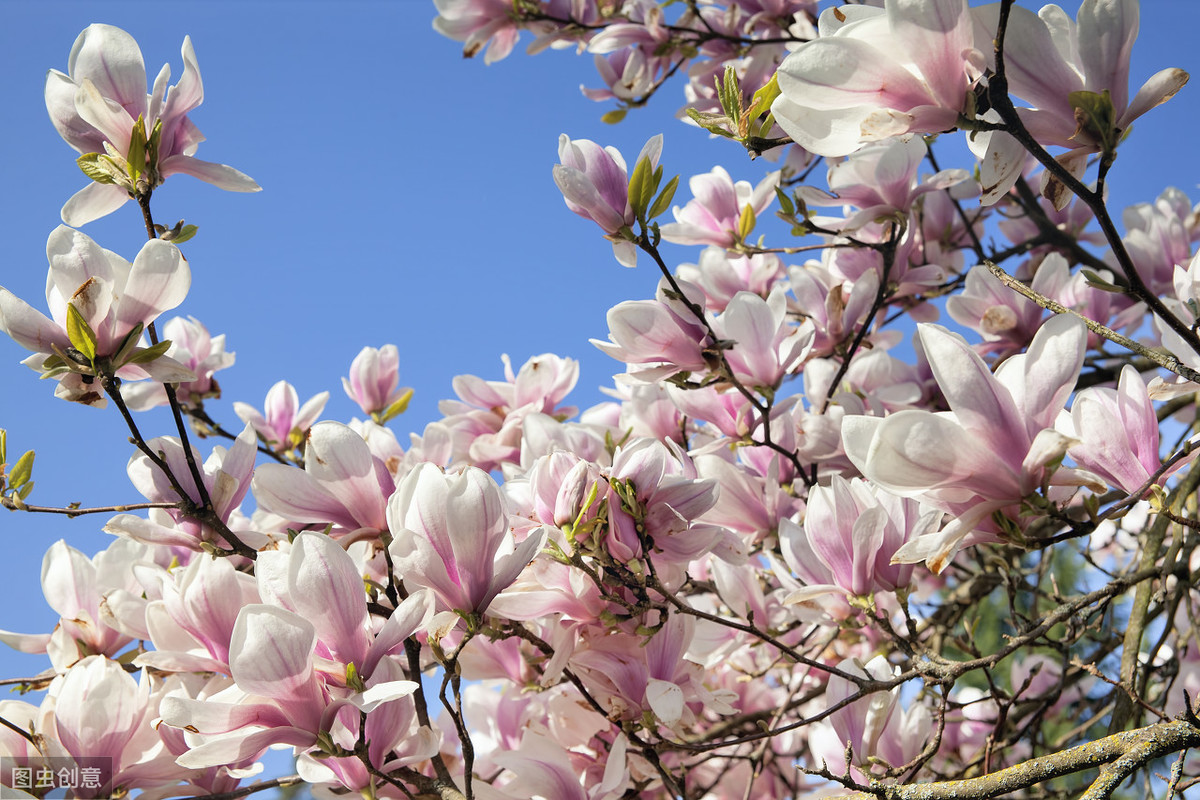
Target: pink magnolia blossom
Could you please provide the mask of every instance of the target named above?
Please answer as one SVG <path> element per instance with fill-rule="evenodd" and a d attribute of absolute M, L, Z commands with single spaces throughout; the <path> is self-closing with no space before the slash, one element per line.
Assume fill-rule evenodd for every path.
<path fill-rule="evenodd" d="M 1040 144 L 1067 147 L 1069 152 L 1058 157 L 1063 166 L 1080 178 L 1088 154 L 1114 147 L 1134 120 L 1174 96 L 1189 78 L 1185 71 L 1175 68 L 1164 69 L 1149 78 L 1130 100 L 1128 87 L 1130 56 L 1139 26 L 1138 0 L 1086 0 L 1081 5 L 1075 22 L 1057 5 L 1047 5 L 1037 13 L 1017 5 L 1012 8 L 1005 36 L 1005 70 L 1010 92 L 1033 106 L 1017 109 L 1023 125 Z M 980 159 L 985 204 L 991 204 L 1014 185 L 1029 157 L 1023 147 L 1009 133 L 987 131 L 968 141 Z M 975 17 L 989 39 L 997 29 L 999 3 L 976 8 Z M 1072 102 L 1072 94 L 1087 91 L 1105 111 Z M 1061 210 L 1070 199 L 1070 192 L 1061 192 L 1054 205 Z M 994 109 L 981 117 L 988 122 L 1001 122 Z M 1048 185 L 1044 174 L 1042 187 L 1045 194 Z M 1111 124 L 1111 130 L 1100 130 L 1103 124 Z"/>
<path fill-rule="evenodd" d="M 709 340 L 707 331 L 682 301 L 666 296 L 667 286 L 664 279 L 660 284 L 657 298 L 653 300 L 625 301 L 610 309 L 607 315 L 610 342 L 591 340 L 592 344 L 615 359 L 631 365 L 630 375 L 640 381 L 651 382 L 681 371 L 698 372 L 705 370 L 709 364 L 704 352 Z M 680 284 L 688 297 L 703 308 L 703 295 L 694 287 Z"/>
<path fill-rule="evenodd" d="M 387 505 L 387 519 L 393 539 L 390 549 L 398 573 L 408 582 L 433 589 L 445 609 L 482 613 L 500 591 L 508 586 L 539 552 L 546 535 L 540 531 L 517 543 L 510 534 L 506 504 L 499 486 L 486 472 L 470 466 L 458 474 L 447 474 L 428 462 L 417 467 L 402 480 Z"/>
<path fill-rule="evenodd" d="M 813 487 L 809 493 L 803 531 L 790 527 L 789 542 L 796 555 L 795 566 L 802 570 L 800 577 L 809 585 L 806 591 L 793 594 L 787 602 L 799 602 L 824 585 L 832 585 L 852 596 L 870 596 L 879 591 L 894 591 L 907 589 L 911 580 L 912 565 L 892 563 L 892 558 L 902 545 L 916 537 L 931 533 L 939 527 L 943 513 L 920 505 L 915 499 L 898 497 L 856 478 L 849 481 L 835 475 L 830 485 Z"/>
<path fill-rule="evenodd" d="M 927 707 L 915 702 L 907 711 L 900 705 L 900 689 L 896 688 L 887 692 L 876 692 L 851 702 L 832 714 L 829 719 L 809 740 L 814 754 L 835 769 L 845 769 L 851 766 L 867 769 L 876 758 L 897 767 L 908 763 L 920 753 L 933 729 L 932 715 Z M 894 672 L 884 656 L 877 656 L 865 664 L 854 660 L 843 661 L 837 665 L 841 671 L 864 678 L 885 681 L 894 677 Z M 838 675 L 830 675 L 824 699 L 827 704 L 834 705 L 858 693 L 856 684 Z M 846 764 L 847 746 L 852 750 L 852 763 Z M 835 736 L 829 736 L 830 727 Z"/>
<path fill-rule="evenodd" d="M 403 648 L 403 641 L 427 623 L 432 610 L 429 596 L 417 592 L 404 601 L 374 635 L 368 614 L 362 579 L 354 562 L 336 542 L 322 534 L 305 532 L 296 537 L 289 551 L 265 551 L 256 565 L 258 592 L 268 603 L 246 605 L 238 611 L 229 646 L 229 668 L 234 684 L 202 701 L 179 697 L 167 697 L 161 706 L 164 723 L 201 734 L 205 739 L 180 758 L 178 763 L 192 768 L 214 766 L 256 757 L 274 743 L 309 748 L 317 743 L 317 733 L 330 731 L 342 710 L 370 715 L 416 690 L 417 684 L 406 679 L 392 657 Z"/>
<path fill-rule="evenodd" d="M 578 378 L 578 361 L 547 353 L 530 358 L 514 373 L 508 355 L 502 356 L 505 372 L 505 381 L 488 381 L 473 375 L 457 375 L 452 384 L 459 400 L 445 400 L 438 404 L 444 419 L 427 427 L 424 447 L 434 443 L 433 437 L 445 437 L 439 450 L 446 457 L 437 459 L 431 451 L 418 460 L 435 461 L 440 464 L 465 463 L 490 471 L 503 464 L 520 462 L 522 445 L 527 419 L 544 415 L 560 421 L 575 415 L 577 408 L 559 405 L 575 386 Z"/>
<path fill-rule="evenodd" d="M 412 390 L 406 387 L 399 387 L 399 354 L 396 345 L 388 344 L 380 348 L 364 347 L 352 362 L 349 377 L 341 379 L 346 393 L 366 413 L 373 416 L 387 417 L 391 409 L 398 407 L 398 414 L 407 403 L 406 397 L 411 396 Z"/>
<path fill-rule="evenodd" d="M 191 277 L 186 261 L 176 246 L 156 239 L 145 243 L 132 264 L 96 244 L 89 236 L 60 225 L 47 240 L 47 255 L 50 263 L 46 295 L 52 318 L 48 318 L 0 286 L 0 328 L 22 346 L 36 353 L 24 362 L 44 376 L 59 378 L 58 397 L 85 404 L 103 406 L 107 399 L 92 385 L 98 360 L 108 360 L 119 378 L 134 380 L 151 378 L 157 381 L 174 382 L 195 379 L 195 374 L 173 359 L 163 355 L 138 364 L 139 354 L 145 351 L 134 334 L 183 301 L 189 289 Z M 95 359 L 83 354 L 69 336 L 69 308 L 73 308 L 94 334 Z"/>
<path fill-rule="evenodd" d="M 970 532 L 990 523 L 991 514 L 1018 503 L 1044 485 L 1096 484 L 1096 477 L 1055 466 L 1073 442 L 1054 429 L 1055 420 L 1073 389 L 1083 361 L 1087 330 L 1077 318 L 1064 314 L 1049 319 L 1034 337 L 1027 353 L 1007 358 L 994 375 L 963 339 L 937 326 L 924 324 L 919 327 L 920 342 L 951 411 L 939 413 L 920 410 L 899 411 L 884 418 L 860 416 L 848 417 L 843 421 L 843 440 L 848 457 L 867 479 L 894 493 L 923 500 L 955 517 L 940 533 L 914 538 L 894 555 L 903 562 L 925 561 L 936 573 L 942 570 Z"/>
<path fill-rule="evenodd" d="M 1117 388 L 1090 387 L 1080 392 L 1073 403 L 1068 423 L 1062 426 L 1067 434 L 1079 442 L 1069 449 L 1070 456 L 1082 468 L 1097 474 L 1109 484 L 1128 492 L 1133 492 L 1142 487 L 1160 467 L 1159 447 L 1160 441 L 1159 422 L 1143 381 L 1135 368 L 1128 364 L 1123 367 Z"/>
<path fill-rule="evenodd" d="M 513 9 L 510 0 L 435 0 L 435 5 L 439 16 L 433 22 L 434 30 L 451 39 L 464 42 L 463 57 L 473 57 L 486 47 L 485 64 L 491 64 L 508 56 L 519 38 L 521 27 L 512 17 Z"/>
<path fill-rule="evenodd" d="M 248 424 L 230 448 L 216 446 L 207 461 L 192 447 L 193 460 L 199 465 L 203 484 L 217 516 L 226 524 L 233 517 L 250 487 L 257 452 L 252 428 Z M 166 516 L 144 518 L 129 514 L 120 514 L 109 520 L 104 531 L 147 543 L 198 551 L 204 542 L 227 548 L 229 544 L 207 525 L 177 509 L 166 509 Z M 140 451 L 130 459 L 127 469 L 131 482 L 151 502 L 178 503 L 181 499 L 162 470 Z M 180 441 L 172 437 L 157 437 L 146 444 L 164 458 L 190 502 L 199 505 L 202 499 L 193 477 Z M 261 533 L 246 532 L 243 541 L 252 548 L 265 543 L 267 537 Z M 169 520 L 171 525 L 162 524 Z"/>
<path fill-rule="evenodd" d="M 831 355 L 836 347 L 848 338 L 854 336 L 865 323 L 879 288 L 879 276 L 875 271 L 865 272 L 857 281 L 839 280 L 818 261 L 810 261 L 802 267 L 791 267 L 788 271 L 788 280 L 795 301 L 791 311 L 805 316 L 811 323 L 813 334 L 811 347 L 813 356 L 824 357 Z"/>
<path fill-rule="evenodd" d="M 830 165 L 827 179 L 830 190 L 840 203 L 860 209 L 843 223 L 842 229 L 854 230 L 877 218 L 898 213 L 908 214 L 923 196 L 957 186 L 970 178 L 970 173 L 961 169 L 947 169 L 921 179 L 918 172 L 929 150 L 923 139 L 915 137 L 906 141 L 894 140 L 865 145 L 854 153 Z"/>
<path fill-rule="evenodd" d="M 1039 306 L 1008 288 L 983 265 L 972 267 L 967 274 L 963 291 L 952 296 L 946 303 L 947 312 L 956 322 L 977 332 L 983 337 L 984 343 L 980 349 L 982 353 L 1011 352 L 1021 349 L 1030 341 L 1041 324 L 1043 312 Z M 1031 283 L 1036 291 L 1044 292 L 1044 282 L 1049 270 L 1039 269 Z"/>
<path fill-rule="evenodd" d="M 48 604 L 60 617 L 53 634 L 23 634 L 0 631 L 0 641 L 22 652 L 47 654 L 57 669 L 65 670 L 84 656 L 90 654 L 115 655 L 132 640 L 106 613 L 107 595 L 119 590 L 141 591 L 132 573 L 133 563 L 145 555 L 145 547 L 131 541 L 119 540 L 92 558 L 60 540 L 48 549 L 42 561 L 41 579 L 42 591 Z"/>
<path fill-rule="evenodd" d="M 774 254 L 756 254 L 749 256 L 736 256 L 720 247 L 710 246 L 701 253 L 697 264 L 683 264 L 676 268 L 676 274 L 679 279 L 696 286 L 704 293 L 707 308 L 718 313 L 724 310 L 730 299 L 740 291 L 749 291 L 764 297 L 768 295 L 773 285 L 785 276 L 787 269 L 780 258 Z"/>
<path fill-rule="evenodd" d="M 820 15 L 820 38 L 800 45 L 779 67 L 778 78 L 782 95 L 771 107 L 778 123 L 795 142 L 822 156 L 846 156 L 866 143 L 908 133 L 935 133 L 953 128 L 965 107 L 971 85 L 982 72 L 985 57 L 975 47 L 974 23 L 964 0 L 886 0 L 883 8 L 865 6 L 828 8 Z"/>
<path fill-rule="evenodd" d="M 152 771 L 153 766 L 142 763 L 152 750 L 162 747 L 148 722 L 150 686 L 148 677 L 144 672 L 140 683 L 117 663 L 102 655 L 93 655 L 79 661 L 50 689 L 54 711 L 53 736 L 66 752 L 75 757 L 112 759 L 111 784 L 100 787 L 92 797 L 109 797 L 117 786 L 139 785 L 139 772 Z"/>
<path fill-rule="evenodd" d="M 738 232 L 740 216 L 748 205 L 757 217 L 764 212 L 774 199 L 774 190 L 779 180 L 779 172 L 771 172 L 752 189 L 748 182 L 740 181 L 735 183 L 724 168 L 717 166 L 709 173 L 692 177 L 689 182 L 694 198 L 682 208 L 676 206 L 672 211 L 677 222 L 661 225 L 663 239 L 678 244 L 707 244 L 730 248 L 741 238 Z"/>
<path fill-rule="evenodd" d="M 620 153 L 613 147 L 603 148 L 589 140 L 572 140 L 563 133 L 559 141 L 559 157 L 561 163 L 553 168 L 553 178 L 570 210 L 597 223 L 613 243 L 614 258 L 626 267 L 636 266 L 637 252 L 636 245 L 621 232 L 636 223 L 636 217 L 629 203 L 628 173 L 625 162 Z M 662 135 L 657 135 L 648 141 L 635 161 L 635 167 L 643 158 L 648 159 L 651 170 L 657 168 L 662 148 Z"/>
<path fill-rule="evenodd" d="M 714 326 L 719 338 L 732 343 L 724 354 L 734 377 L 748 386 L 777 388 L 786 374 L 796 371 L 811 350 L 815 329 L 811 324 L 795 325 L 787 316 L 787 301 L 783 287 L 778 287 L 765 299 L 749 292 L 740 292 L 731 299 L 724 312 L 718 317 Z"/>
<path fill-rule="evenodd" d="M 194 154 L 203 137 L 187 115 L 203 102 L 203 88 L 190 37 L 185 37 L 182 49 L 184 75 L 169 91 L 170 67 L 165 64 L 155 80 L 152 94 L 146 95 L 146 73 L 141 51 L 129 33 L 110 25 L 94 24 L 85 29 L 75 41 L 68 62 L 68 76 L 54 69 L 47 74 L 45 90 L 46 105 L 53 125 L 70 146 L 82 154 L 102 153 L 122 167 L 129 156 L 134 127 L 141 121 L 143 141 L 149 139 L 161 123 L 157 152 L 146 150 L 145 163 L 128 164 L 122 181 L 91 183 L 71 198 L 62 209 L 63 222 L 78 227 L 115 210 L 136 193 L 150 192 L 172 174 L 188 174 L 227 190 L 245 192 L 261 190 L 251 178 L 230 167 L 196 159 Z M 129 167 L 140 173 L 136 179 L 129 172 Z"/>
<path fill-rule="evenodd" d="M 638 439 L 617 449 L 609 473 L 609 522 L 605 546 L 615 559 L 624 562 L 653 555 L 662 568 L 674 567 L 673 572 L 733 535 L 717 526 L 700 522 L 698 518 L 715 504 L 719 490 L 716 480 L 700 478 L 691 459 L 676 446 L 648 439 Z M 671 582 L 673 576 L 669 575 L 663 579 Z M 726 547 L 725 552 L 738 548 Z"/>
<path fill-rule="evenodd" d="M 236 570 L 229 559 L 195 558 L 186 566 L 161 575 L 161 599 L 149 601 L 145 609 L 147 633 L 155 649 L 140 655 L 135 661 L 136 665 L 165 671 L 229 673 L 229 648 L 236 619 L 243 606 L 261 602 L 253 577 Z"/>
<path fill-rule="evenodd" d="M 386 528 L 385 510 L 387 499 L 394 490 L 394 480 L 386 465 L 374 456 L 361 435 L 342 423 L 327 421 L 316 424 L 309 430 L 305 448 L 304 469 L 278 464 L 264 464 L 257 470 L 253 484 L 254 495 L 260 507 L 297 523 L 333 524 L 340 535 L 373 537 Z"/>
<path fill-rule="evenodd" d="M 301 406 L 295 388 L 286 381 L 279 381 L 268 391 L 263 413 L 246 403 L 238 402 L 233 403 L 234 411 L 243 422 L 252 426 L 258 435 L 269 447 L 278 452 L 285 452 L 297 447 L 306 439 L 309 430 L 320 415 L 329 397 L 327 390 L 316 395 Z"/>
<path fill-rule="evenodd" d="M 1112 106 L 1112 121 L 1118 132 L 1126 129 L 1135 119 L 1169 99 L 1189 80 L 1186 71 L 1174 68 L 1163 69 L 1144 83 L 1131 100 L 1128 87 L 1130 58 L 1139 27 L 1139 5 L 1137 0 L 1084 0 L 1073 22 L 1061 8 L 1050 4 L 1036 13 L 1020 6 L 1012 7 L 1005 40 L 1005 69 L 1011 93 L 1029 102 L 1033 108 L 1019 111 L 1024 125 L 1040 143 L 1094 152 L 1103 146 L 1088 125 L 1081 125 L 1069 96 L 1075 92 L 1108 93 Z M 997 29 L 999 4 L 982 6 L 974 12 L 989 35 Z"/>
<path fill-rule="evenodd" d="M 212 336 L 204 325 L 194 317 L 174 317 L 161 328 L 162 339 L 172 342 L 165 355 L 179 362 L 196 375 L 195 380 L 175 384 L 176 396 L 181 405 L 192 406 L 208 398 L 220 398 L 220 387 L 213 376 L 215 372 L 233 365 L 236 354 L 225 351 L 225 334 Z M 122 395 L 131 409 L 144 410 L 168 403 L 166 392 L 161 384 L 143 382 L 122 385 Z"/>
<path fill-rule="evenodd" d="M 1151 291 L 1157 294 L 1167 294 L 1173 288 L 1175 267 L 1191 260 L 1193 242 L 1197 233 L 1197 217 L 1188 197 L 1176 188 L 1168 188 L 1152 203 L 1141 203 L 1126 208 L 1121 215 L 1126 231 L 1123 242 L 1139 273 Z"/>

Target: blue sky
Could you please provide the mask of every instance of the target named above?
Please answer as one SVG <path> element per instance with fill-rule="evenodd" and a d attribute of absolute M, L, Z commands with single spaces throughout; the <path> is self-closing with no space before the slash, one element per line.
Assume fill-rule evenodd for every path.
<path fill-rule="evenodd" d="M 619 301 L 650 296 L 658 279 L 648 265 L 629 271 L 616 264 L 597 227 L 567 211 L 550 178 L 560 132 L 617 146 L 631 159 L 652 134 L 665 131 L 665 168 L 686 178 L 722 163 L 737 178 L 756 182 L 769 166 L 672 119 L 683 102 L 680 83 L 617 127 L 599 122 L 608 107 L 582 98 L 579 85 L 599 86 L 590 58 L 552 51 L 531 59 L 520 53 L 492 66 L 460 57 L 460 45 L 432 32 L 433 4 L 414 0 L 386 2 L 66 2 L 0 2 L 0 93 L 5 111 L 0 141 L 9 188 L 0 200 L 0 283 L 41 309 L 46 272 L 45 243 L 63 202 L 85 183 L 69 147 L 57 137 L 45 114 L 41 88 L 47 68 L 65 69 L 72 41 L 89 22 L 105 22 L 125 28 L 140 42 L 150 74 L 170 61 L 175 81 L 183 69 L 178 51 L 186 33 L 194 42 L 207 99 L 191 117 L 208 138 L 196 155 L 244 170 L 265 188 L 254 196 L 225 193 L 187 177 L 173 178 L 153 196 L 156 218 L 170 224 L 181 217 L 200 226 L 199 237 L 183 246 L 193 273 L 192 292 L 178 313 L 196 315 L 239 356 L 235 367 L 217 375 L 226 393 L 209 410 L 229 427 L 241 428 L 230 407 L 234 399 L 260 406 L 270 385 L 286 377 L 304 399 L 324 389 L 332 393 L 324 418 L 347 420 L 359 411 L 341 390 L 340 378 L 361 346 L 399 345 L 402 383 L 417 388 L 411 411 L 391 424 L 402 440 L 431 421 L 457 373 L 501 378 L 500 354 L 508 352 L 516 365 L 547 350 L 580 359 L 584 368 L 574 402 L 582 408 L 604 399 L 597 389 L 622 369 L 586 342 L 606 336 L 605 313 Z M 17 364 L 27 353 L 6 338 L 0 342 L 0 427 L 8 428 L 10 452 L 38 451 L 32 502 L 50 505 L 137 502 L 123 471 L 132 449 L 116 414 L 55 401 L 51 386 Z M 75 519 L 0 513 L 1 628 L 26 632 L 49 630 L 55 619 L 41 598 L 38 576 L 43 552 L 59 537 L 90 554 L 108 545 L 104 516 Z M 1196 85 L 1143 119 L 1121 153 L 1112 180 L 1114 206 L 1149 200 L 1169 184 L 1198 199 Z M 1174 65 L 1200 75 L 1193 38 L 1200 25 L 1200 3 L 1147 0 L 1134 64 L 1133 89 L 1156 70 Z M 131 204 L 84 230 L 103 245 L 131 258 L 145 240 L 137 210 Z M 43 668 L 43 659 L 0 651 L 2 676 L 30 675 Z M 141 419 L 148 436 L 172 432 L 165 413 L 150 413 Z M 672 263 L 696 259 L 695 248 L 671 248 Z"/>

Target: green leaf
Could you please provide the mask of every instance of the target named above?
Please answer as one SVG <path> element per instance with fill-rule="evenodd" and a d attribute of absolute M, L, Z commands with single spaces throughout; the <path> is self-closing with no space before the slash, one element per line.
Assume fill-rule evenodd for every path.
<path fill-rule="evenodd" d="M 151 362 L 163 355 L 171 347 L 171 340 L 163 340 L 149 347 L 135 351 L 124 364 L 143 364 Z"/>
<path fill-rule="evenodd" d="M 722 108 L 734 124 L 735 129 L 738 128 L 742 113 L 741 91 L 739 82 L 733 66 L 726 66 L 723 83 L 717 83 L 718 95 Z"/>
<path fill-rule="evenodd" d="M 7 430 L 0 428 L 0 465 L 3 465 L 7 463 Z"/>
<path fill-rule="evenodd" d="M 84 174 L 93 181 L 102 184 L 114 184 L 115 180 L 109 169 L 105 165 L 111 165 L 111 161 L 101 153 L 88 153 L 77 158 L 76 163 Z"/>
<path fill-rule="evenodd" d="M 783 214 L 789 217 L 794 216 L 796 210 L 794 204 L 789 196 L 779 186 L 775 186 L 774 190 L 779 201 Z"/>
<path fill-rule="evenodd" d="M 139 322 L 125 337 L 113 358 L 115 364 L 122 365 L 137 345 L 144 329 L 143 323 Z"/>
<path fill-rule="evenodd" d="M 638 162 L 629 180 L 628 195 L 631 208 L 639 219 L 643 218 L 653 190 L 652 186 L 653 176 L 648 157 L 642 157 Z"/>
<path fill-rule="evenodd" d="M 35 454 L 32 450 L 24 453 L 13 466 L 9 473 L 9 485 L 17 489 L 30 481 Z"/>
<path fill-rule="evenodd" d="M 72 304 L 68 303 L 66 326 L 68 337 L 73 347 L 85 356 L 90 362 L 94 362 L 97 354 L 96 348 L 97 342 L 96 335 L 82 315 Z"/>
<path fill-rule="evenodd" d="M 701 112 L 693 108 L 687 108 L 685 113 L 698 125 L 709 132 L 730 139 L 737 138 L 729 130 L 730 121 L 728 117 L 722 114 L 716 114 Z"/>
<path fill-rule="evenodd" d="M 627 115 L 628 109 L 624 108 L 618 108 L 605 113 L 601 116 L 601 121 L 607 124 L 619 124 L 625 117 Z"/>
<path fill-rule="evenodd" d="M 738 237 L 739 241 L 745 241 L 753 230 L 756 224 L 756 214 L 751 204 L 747 203 L 744 207 L 740 216 L 738 226 Z"/>
<path fill-rule="evenodd" d="M 1123 288 L 1105 280 L 1096 273 L 1085 268 L 1081 270 L 1085 278 L 1085 281 L 1088 285 L 1100 290 L 1113 293 L 1125 293 Z"/>
<path fill-rule="evenodd" d="M 345 673 L 346 686 L 353 691 L 358 692 L 362 692 L 366 689 L 364 681 L 358 673 L 355 663 L 351 662 L 346 664 Z"/>
<path fill-rule="evenodd" d="M 752 118 L 756 118 L 769 110 L 775 100 L 780 96 L 781 92 L 779 88 L 776 74 L 762 87 L 753 94 L 751 106 L 747 113 Z"/>
<path fill-rule="evenodd" d="M 31 493 L 35 485 L 35 481 L 29 481 L 22 486 L 17 491 L 17 495 L 21 500 L 25 500 Z"/>
<path fill-rule="evenodd" d="M 381 424 L 386 422 L 403 413 L 407 408 L 413 396 L 413 390 L 410 388 L 395 401 L 384 410 L 380 416 Z"/>
<path fill-rule="evenodd" d="M 672 178 L 667 184 L 652 205 L 648 213 L 648 218 L 653 219 L 664 213 L 669 207 L 679 183 L 679 175 Z"/>
<path fill-rule="evenodd" d="M 136 182 L 137 178 L 145 171 L 146 159 L 146 133 L 144 117 L 140 114 L 131 132 L 131 139 L 126 158 L 130 177 Z"/>
<path fill-rule="evenodd" d="M 198 231 L 198 226 L 192 224 L 188 224 L 183 226 L 177 234 L 173 234 L 166 240 L 175 244 L 179 244 L 187 241 L 194 237 Z"/>

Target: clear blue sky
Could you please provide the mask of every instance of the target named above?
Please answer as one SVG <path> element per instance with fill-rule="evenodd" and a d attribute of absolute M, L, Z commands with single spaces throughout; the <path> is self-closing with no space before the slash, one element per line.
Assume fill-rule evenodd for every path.
<path fill-rule="evenodd" d="M 457 373 L 500 379 L 502 352 L 517 364 L 546 350 L 581 359 L 584 371 L 574 401 L 583 408 L 603 399 L 597 389 L 622 369 L 586 342 L 606 336 L 605 313 L 618 301 L 650 296 L 658 278 L 648 265 L 629 271 L 617 265 L 596 226 L 568 212 L 550 178 L 559 132 L 616 145 L 631 159 L 650 135 L 665 131 L 665 169 L 686 177 L 723 163 L 736 178 L 757 181 L 769 166 L 672 119 L 683 102 L 680 84 L 615 128 L 598 121 L 607 106 L 583 99 L 579 85 L 599 86 L 590 57 L 552 51 L 531 59 L 519 52 L 492 67 L 460 58 L 460 45 L 432 32 L 433 4 L 417 0 L 345 1 L 67 2 L 0 2 L 0 85 L 5 121 L 0 134 L 7 188 L 0 200 L 0 283 L 41 309 L 46 275 L 45 244 L 62 204 L 85 180 L 46 117 L 41 89 L 48 68 L 64 70 L 71 44 L 87 23 L 104 22 L 125 28 L 140 42 L 151 77 L 165 61 L 179 78 L 182 37 L 192 35 L 205 88 L 205 103 L 191 117 L 208 138 L 196 155 L 238 167 L 265 187 L 259 195 L 228 194 L 188 177 L 173 177 L 153 198 L 156 218 L 169 224 L 181 217 L 200 226 L 200 236 L 184 246 L 193 274 L 192 292 L 178 313 L 196 315 L 238 355 L 237 366 L 218 375 L 226 396 L 209 410 L 230 427 L 241 428 L 229 405 L 235 399 L 259 406 L 272 383 L 286 377 L 305 399 L 324 389 L 332 393 L 324 418 L 346 420 L 360 412 L 341 390 L 340 378 L 361 346 L 393 342 L 400 347 L 402 383 L 417 388 L 410 412 L 393 423 L 402 441 L 431 421 Z M 52 398 L 53 386 L 17 364 L 26 352 L 5 338 L 0 344 L 0 426 L 9 429 L 9 451 L 38 450 L 33 503 L 97 505 L 141 500 L 123 475 L 131 449 L 116 413 L 70 405 Z M 1144 117 L 1121 152 L 1112 181 L 1117 206 L 1149 199 L 1173 184 L 1200 201 L 1196 137 L 1200 86 L 1191 85 L 1166 106 Z M 71 520 L 0 512 L 1 629 L 47 632 L 55 621 L 41 597 L 38 577 L 43 552 L 59 537 L 90 554 L 108 545 L 104 516 Z M 1146 0 L 1131 89 L 1157 69 L 1178 65 L 1200 80 L 1199 4 L 1182 0 Z M 83 230 L 103 245 L 131 258 L 145 240 L 137 210 L 131 205 Z M 0 676 L 33 675 L 46 663 L 0 647 Z M 141 417 L 147 436 L 172 432 L 164 413 Z M 675 261 L 694 261 L 698 249 L 672 248 Z"/>

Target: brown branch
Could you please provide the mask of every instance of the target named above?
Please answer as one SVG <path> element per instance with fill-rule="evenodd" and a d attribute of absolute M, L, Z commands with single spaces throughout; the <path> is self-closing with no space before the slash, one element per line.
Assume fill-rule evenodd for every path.
<path fill-rule="evenodd" d="M 304 782 L 298 774 L 259 782 L 227 792 L 205 795 L 193 798 L 191 800 L 235 800 L 265 790 L 293 786 Z"/>
<path fill-rule="evenodd" d="M 0 496 L 0 506 L 13 511 L 25 511 L 33 513 L 43 513 L 60 514 L 72 518 L 89 514 L 102 513 L 122 513 L 135 510 L 143 510 L 157 508 L 178 508 L 180 504 L 167 502 L 146 502 L 122 505 L 117 505 L 98 507 L 57 507 L 29 505 L 22 502 L 19 505 L 7 496 Z"/>
<path fill-rule="evenodd" d="M 1080 800 L 1101 800 L 1110 796 L 1114 788 L 1134 771 L 1155 759 L 1200 745 L 1200 730 L 1187 721 L 1174 720 L 1131 731 L 1122 732 L 1057 753 L 1033 759 L 981 777 L 924 784 L 892 785 L 872 785 L 871 791 L 846 795 L 845 800 L 956 800 L 969 797 L 973 800 L 984 800 L 1025 789 L 1055 778 L 1101 766 L 1101 774 Z"/>

